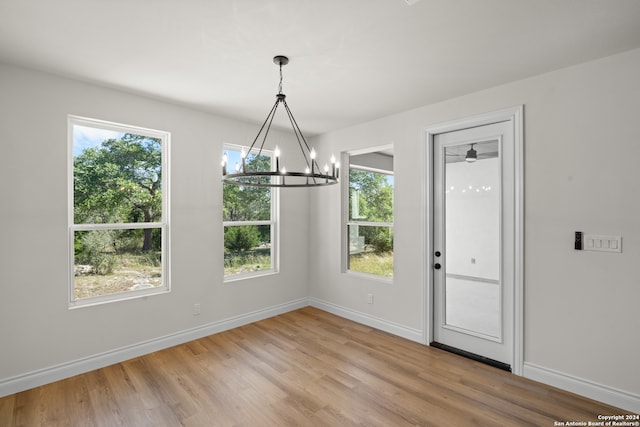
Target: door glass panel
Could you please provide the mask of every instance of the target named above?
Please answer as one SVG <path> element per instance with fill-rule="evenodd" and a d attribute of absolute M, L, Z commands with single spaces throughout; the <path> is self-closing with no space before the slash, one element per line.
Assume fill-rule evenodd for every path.
<path fill-rule="evenodd" d="M 451 146 L 445 148 L 445 259 L 445 325 L 475 335 L 483 335 L 499 339 L 501 335 L 500 228 L 500 173 L 499 140 L 488 141 Z"/>

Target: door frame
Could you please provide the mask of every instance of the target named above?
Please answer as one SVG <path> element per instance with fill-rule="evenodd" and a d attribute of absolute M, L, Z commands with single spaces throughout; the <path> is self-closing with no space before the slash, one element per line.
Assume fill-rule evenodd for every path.
<path fill-rule="evenodd" d="M 504 109 L 432 125 L 427 127 L 423 131 L 424 163 L 423 171 L 424 199 L 422 215 L 425 232 L 423 239 L 423 245 L 425 259 L 423 263 L 424 327 L 424 344 L 429 345 L 433 340 L 433 324 L 434 284 L 432 262 L 434 228 L 433 221 L 434 198 L 433 183 L 433 148 L 435 135 L 443 133 L 461 130 L 506 121 L 510 121 L 512 125 L 514 146 L 515 205 L 514 256 L 514 284 L 513 347 L 511 369 L 514 374 L 522 376 L 524 359 L 524 212 L 524 134 L 523 121 L 524 105 Z"/>

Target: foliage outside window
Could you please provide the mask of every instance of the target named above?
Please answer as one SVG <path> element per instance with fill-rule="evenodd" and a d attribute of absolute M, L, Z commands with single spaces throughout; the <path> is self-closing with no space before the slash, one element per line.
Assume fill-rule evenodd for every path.
<path fill-rule="evenodd" d="M 224 274 L 226 279 L 233 279 L 270 273 L 276 270 L 275 254 L 276 246 L 276 225 L 275 216 L 276 190 L 266 187 L 241 186 L 232 184 L 223 184 L 223 215 L 224 237 Z M 249 153 L 246 157 L 246 169 L 270 170 L 271 166 L 271 156 L 263 151 L 259 156 L 255 153 Z M 226 147 L 226 151 L 229 165 L 241 164 L 240 147 Z"/>
<path fill-rule="evenodd" d="M 169 287 L 166 271 L 167 249 L 167 180 L 166 153 L 169 133 L 70 116 L 69 127 L 71 160 L 70 175 L 70 199 L 71 287 L 70 303 L 81 305 L 128 298 L 167 291 Z"/>
<path fill-rule="evenodd" d="M 370 274 L 389 278 L 393 277 L 394 260 L 393 255 L 393 176 L 392 172 L 377 170 L 350 165 L 349 174 L 349 214 L 347 223 L 348 249 L 347 269 L 350 271 Z"/>

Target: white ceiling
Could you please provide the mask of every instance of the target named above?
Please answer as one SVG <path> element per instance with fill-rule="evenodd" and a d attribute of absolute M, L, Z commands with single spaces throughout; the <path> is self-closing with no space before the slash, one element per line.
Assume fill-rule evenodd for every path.
<path fill-rule="evenodd" d="M 640 47 L 640 0 L 383 0 L 0 0 L 0 62 L 20 65 L 167 100 L 225 116 L 261 123 L 276 98 L 279 71 L 272 61 L 273 55 L 284 54 L 292 60 L 284 69 L 284 94 L 299 124 L 307 135 L 325 132 L 586 61 Z"/>

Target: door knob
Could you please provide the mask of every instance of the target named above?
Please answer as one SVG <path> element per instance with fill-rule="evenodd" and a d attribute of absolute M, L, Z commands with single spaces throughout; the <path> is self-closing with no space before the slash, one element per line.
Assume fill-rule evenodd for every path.
<path fill-rule="evenodd" d="M 439 263 L 435 263 L 434 266 L 435 269 L 438 270 L 441 268 L 441 264 Z"/>

